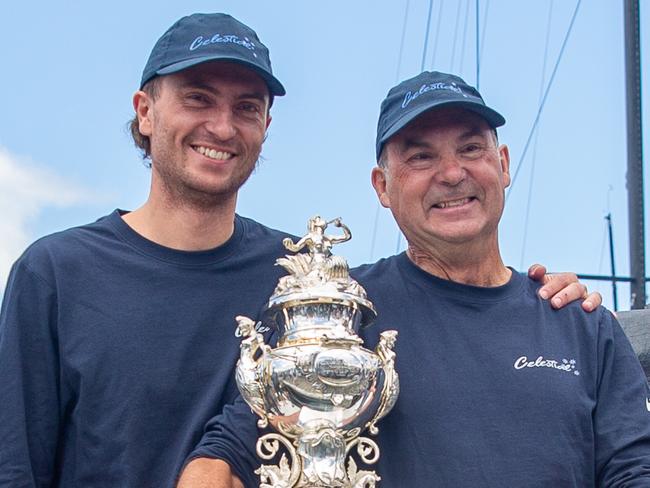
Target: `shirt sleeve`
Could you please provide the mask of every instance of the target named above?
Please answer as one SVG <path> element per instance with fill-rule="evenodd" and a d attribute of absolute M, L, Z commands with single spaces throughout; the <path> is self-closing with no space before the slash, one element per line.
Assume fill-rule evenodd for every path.
<path fill-rule="evenodd" d="M 596 465 L 598 486 L 609 487 L 650 487 L 650 393 L 645 375 L 635 353 L 622 329 L 611 313 L 603 309 L 602 314 L 598 347 L 598 356 L 600 368 L 597 389 L 597 404 L 593 415 L 596 450 Z"/>
<path fill-rule="evenodd" d="M 222 413 L 208 421 L 202 439 L 186 460 L 185 465 L 193 459 L 201 457 L 225 460 L 247 488 L 257 488 L 259 484 L 259 478 L 254 472 L 260 465 L 260 461 L 256 454 L 256 444 L 259 434 L 257 426 L 257 417 L 240 395 L 234 403 L 225 407 Z"/>
<path fill-rule="evenodd" d="M 0 486 L 23 487 L 50 486 L 54 477 L 60 418 L 58 395 L 59 374 L 56 331 L 56 315 L 55 294 L 51 286 L 28 268 L 24 261 L 19 261 L 13 267 L 9 277 L 0 315 Z"/>

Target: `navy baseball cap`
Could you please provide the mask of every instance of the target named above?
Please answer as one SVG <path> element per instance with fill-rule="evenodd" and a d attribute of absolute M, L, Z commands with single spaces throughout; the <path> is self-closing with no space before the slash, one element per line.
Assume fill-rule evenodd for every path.
<path fill-rule="evenodd" d="M 221 13 L 204 14 L 196 13 L 182 18 L 172 25 L 155 44 L 143 72 L 140 89 L 155 76 L 171 74 L 208 61 L 221 60 L 236 62 L 250 68 L 264 79 L 272 96 L 280 96 L 286 93 L 281 83 L 273 76 L 268 49 L 261 42 L 253 30 L 229 15 Z"/>
<path fill-rule="evenodd" d="M 387 140 L 420 115 L 434 108 L 446 106 L 458 106 L 474 112 L 481 116 L 493 129 L 505 124 L 505 118 L 494 110 L 486 106 L 484 101 L 479 92 L 459 77 L 447 73 L 425 71 L 415 77 L 402 82 L 390 90 L 381 105 L 377 130 L 376 147 L 376 155 L 378 160 L 383 147 Z"/>

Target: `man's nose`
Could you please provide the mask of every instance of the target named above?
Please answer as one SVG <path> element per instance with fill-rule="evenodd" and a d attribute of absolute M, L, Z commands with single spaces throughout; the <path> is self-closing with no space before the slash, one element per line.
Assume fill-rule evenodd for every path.
<path fill-rule="evenodd" d="M 212 112 L 207 122 L 206 127 L 210 133 L 214 135 L 218 139 L 224 141 L 230 140 L 236 135 L 237 131 L 235 126 L 232 112 L 228 110 L 219 110 Z"/>
<path fill-rule="evenodd" d="M 441 159 L 436 176 L 439 182 L 450 186 L 454 186 L 459 184 L 465 179 L 466 175 L 465 169 L 461 161 L 460 161 L 454 156 L 446 156 Z"/>

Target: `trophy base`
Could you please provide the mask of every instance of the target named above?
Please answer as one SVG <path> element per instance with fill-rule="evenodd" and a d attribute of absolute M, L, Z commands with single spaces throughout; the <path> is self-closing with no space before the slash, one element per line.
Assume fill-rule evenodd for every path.
<path fill-rule="evenodd" d="M 356 453 L 363 462 L 370 465 L 375 463 L 379 457 L 379 448 L 373 440 L 365 437 L 358 437 L 346 443 L 342 436 L 332 429 L 321 429 L 301 436 L 295 441 L 297 448 L 286 438 L 276 433 L 269 433 L 259 438 L 257 445 L 257 453 L 263 460 L 271 460 L 279 453 L 281 444 L 287 452 L 282 454 L 279 463 L 275 465 L 262 465 L 254 472 L 260 476 L 260 488 L 375 488 L 380 478 L 373 470 L 359 470 L 355 461 L 349 451 L 356 446 Z M 347 457 L 347 469 L 344 469 L 344 462 Z"/>

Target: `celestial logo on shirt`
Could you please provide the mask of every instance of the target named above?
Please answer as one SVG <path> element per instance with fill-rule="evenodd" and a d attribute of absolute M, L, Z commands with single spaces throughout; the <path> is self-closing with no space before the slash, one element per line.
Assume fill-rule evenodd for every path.
<path fill-rule="evenodd" d="M 255 330 L 259 333 L 263 334 L 271 330 L 270 327 L 262 325 L 262 321 L 258 321 L 255 326 Z M 238 326 L 235 330 L 235 337 L 239 338 L 242 337 L 242 333 L 239 328 Z"/>
<path fill-rule="evenodd" d="M 564 359 L 560 360 L 545 358 L 540 355 L 534 360 L 529 360 L 527 356 L 521 356 L 513 364 L 515 370 L 523 370 L 527 368 L 546 368 L 553 369 L 564 372 L 571 373 L 576 376 L 580 376 L 580 372 L 578 371 L 575 359 Z"/>
<path fill-rule="evenodd" d="M 650 413 L 650 399 L 646 398 L 646 408 Z"/>

